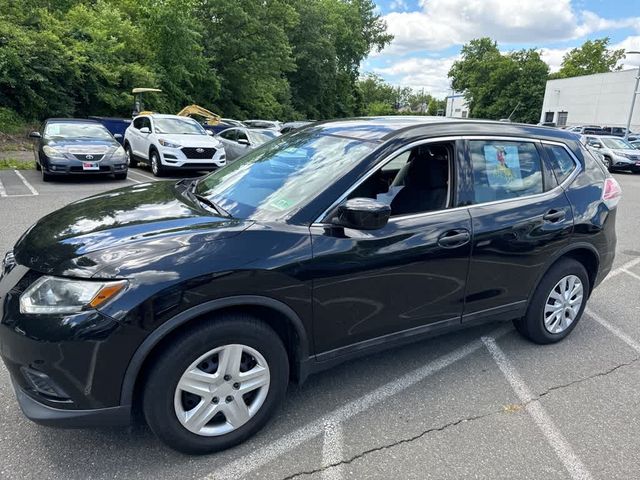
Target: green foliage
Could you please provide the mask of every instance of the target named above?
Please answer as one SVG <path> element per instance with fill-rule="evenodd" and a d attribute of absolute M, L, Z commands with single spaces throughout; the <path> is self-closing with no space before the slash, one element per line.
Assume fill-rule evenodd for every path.
<path fill-rule="evenodd" d="M 18 170 L 29 170 L 35 168 L 35 161 L 23 161 L 11 158 L 0 158 L 0 170 L 5 170 L 9 169 Z"/>
<path fill-rule="evenodd" d="M 563 58 L 560 70 L 549 77 L 552 78 L 565 78 L 620 70 L 622 66 L 617 64 L 621 59 L 625 58 L 624 49 L 613 50 L 609 49 L 610 38 L 606 37 L 601 39 L 591 40 L 586 41 L 581 47 L 572 49 Z"/>
<path fill-rule="evenodd" d="M 6 108 L 0 107 L 0 132 L 9 134 L 22 133 L 25 122 L 17 113 L 10 109 Z"/>
<path fill-rule="evenodd" d="M 395 87 L 387 83 L 378 75 L 371 73 L 366 73 L 357 84 L 362 97 L 364 115 L 388 115 L 408 113 L 415 114 L 436 115 L 439 109 L 444 110 L 447 101 L 437 99 L 422 90 L 415 90 L 408 87 Z"/>
<path fill-rule="evenodd" d="M 0 105 L 20 114 L 26 120 L 40 120 L 49 116 L 127 115 L 132 111 L 132 87 L 158 87 L 163 93 L 146 97 L 147 106 L 155 111 L 174 112 L 191 103 L 197 103 L 230 117 L 305 118 L 321 119 L 362 113 L 362 98 L 357 86 L 360 62 L 373 50 L 379 50 L 391 40 L 372 0 L 0 0 Z"/>
<path fill-rule="evenodd" d="M 465 99 L 469 104 L 471 117 L 493 119 L 507 118 L 515 110 L 511 120 L 532 123 L 537 121 L 542 103 L 549 69 L 536 50 L 522 50 L 505 54 L 500 52 L 496 43 L 487 37 L 471 41 L 462 48 L 461 59 L 455 62 L 449 72 L 453 89 L 464 93 Z"/>

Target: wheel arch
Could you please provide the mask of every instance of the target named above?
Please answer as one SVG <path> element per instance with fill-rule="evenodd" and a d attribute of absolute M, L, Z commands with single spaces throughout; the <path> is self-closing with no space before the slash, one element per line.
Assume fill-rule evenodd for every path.
<path fill-rule="evenodd" d="M 534 292 L 541 280 L 551 267 L 563 258 L 571 258 L 581 263 L 585 268 L 589 277 L 589 295 L 590 295 L 596 282 L 600 264 L 600 256 L 597 250 L 592 244 L 585 242 L 577 242 L 570 245 L 561 250 L 548 261 L 541 273 L 536 280 L 535 286 L 532 290 L 529 296 L 528 302 L 530 302 Z"/>
<path fill-rule="evenodd" d="M 139 397 L 138 392 L 144 380 L 145 374 L 155 355 L 162 350 L 164 344 L 189 325 L 199 322 L 211 321 L 211 314 L 216 316 L 239 311 L 252 313 L 272 327 L 283 341 L 289 358 L 291 380 L 302 382 L 307 375 L 306 365 L 309 360 L 309 341 L 307 332 L 302 321 L 295 311 L 281 301 L 266 297 L 254 295 L 242 295 L 205 302 L 182 312 L 164 323 L 150 334 L 137 349 L 128 365 L 122 384 L 120 401 L 121 405 L 133 405 L 135 400 Z"/>

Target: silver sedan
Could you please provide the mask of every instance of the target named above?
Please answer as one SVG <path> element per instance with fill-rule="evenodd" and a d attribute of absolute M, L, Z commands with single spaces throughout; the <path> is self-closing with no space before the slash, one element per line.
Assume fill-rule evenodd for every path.
<path fill-rule="evenodd" d="M 226 157 L 228 163 L 233 161 L 267 142 L 279 136 L 279 132 L 274 130 L 266 129 L 238 128 L 234 127 L 222 131 L 216 136 L 225 147 Z"/>

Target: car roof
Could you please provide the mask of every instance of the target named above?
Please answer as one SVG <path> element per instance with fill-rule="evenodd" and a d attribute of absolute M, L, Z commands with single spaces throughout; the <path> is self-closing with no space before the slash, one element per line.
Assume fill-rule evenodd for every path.
<path fill-rule="evenodd" d="M 397 136 L 417 130 L 431 129 L 454 135 L 482 135 L 502 133 L 506 135 L 535 136 L 562 138 L 575 141 L 578 137 L 575 133 L 551 127 L 486 120 L 456 118 L 436 116 L 384 116 L 380 117 L 367 117 L 353 118 L 315 123 L 304 131 L 321 131 L 328 134 L 371 141 L 385 141 Z"/>
<path fill-rule="evenodd" d="M 99 121 L 91 119 L 75 118 L 50 118 L 46 120 L 46 123 L 89 123 L 103 125 Z"/>

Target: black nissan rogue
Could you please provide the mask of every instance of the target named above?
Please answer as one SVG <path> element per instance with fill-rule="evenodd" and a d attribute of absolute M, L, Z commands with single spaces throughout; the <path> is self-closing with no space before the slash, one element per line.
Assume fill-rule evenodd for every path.
<path fill-rule="evenodd" d="M 301 382 L 312 373 L 365 353 L 482 322 L 512 320 L 520 334 L 541 345 L 564 339 L 577 325 L 591 292 L 611 269 L 616 244 L 615 215 L 621 192 L 617 183 L 571 132 L 518 124 L 422 117 L 353 119 L 316 124 L 277 138 L 207 177 L 135 185 L 78 201 L 46 216 L 28 230 L 5 257 L 0 288 L 0 353 L 12 377 L 19 404 L 27 417 L 39 423 L 64 426 L 86 426 L 128 423 L 133 407 L 140 408 L 151 430 L 172 448 L 191 453 L 213 452 L 241 442 L 261 428 L 283 400 L 289 381 Z"/>

